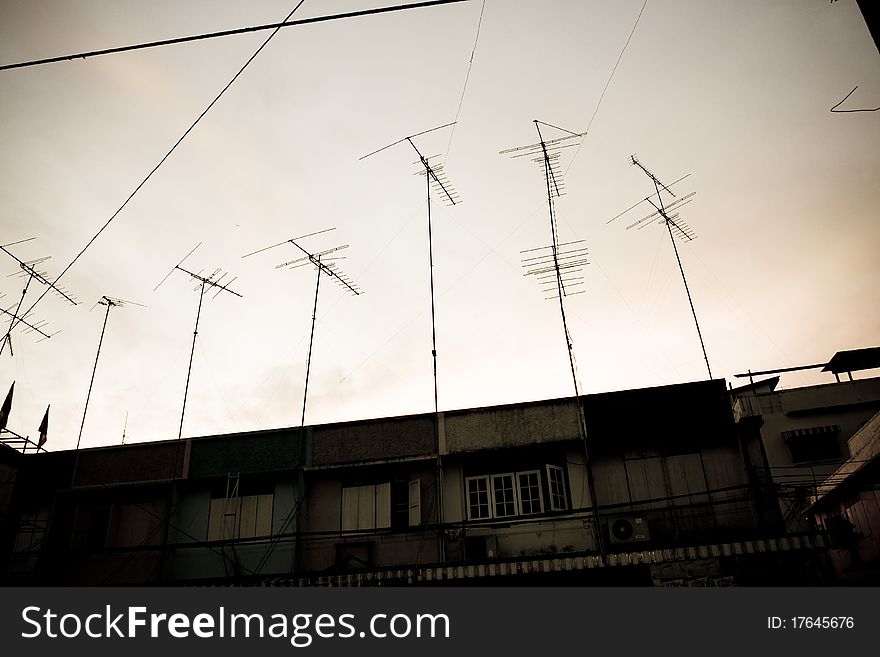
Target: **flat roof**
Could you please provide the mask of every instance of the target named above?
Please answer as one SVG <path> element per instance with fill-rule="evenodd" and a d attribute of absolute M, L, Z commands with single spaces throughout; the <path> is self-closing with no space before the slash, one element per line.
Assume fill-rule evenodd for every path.
<path fill-rule="evenodd" d="M 859 349 L 842 351 L 837 352 L 829 361 L 825 366 L 822 371 L 828 371 L 836 374 L 841 373 L 857 371 L 869 369 L 880 368 L 880 347 L 872 347 Z"/>

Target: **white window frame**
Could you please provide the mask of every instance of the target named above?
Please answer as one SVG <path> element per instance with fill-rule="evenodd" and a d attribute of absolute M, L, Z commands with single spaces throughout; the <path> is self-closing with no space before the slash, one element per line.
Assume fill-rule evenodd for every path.
<path fill-rule="evenodd" d="M 490 509 L 491 517 L 496 518 L 509 518 L 514 517 L 521 512 L 519 503 L 518 484 L 518 473 L 513 472 L 493 474 L 489 476 L 490 480 L 491 507 Z M 513 508 L 513 512 L 509 514 L 501 515 L 497 513 L 498 500 L 496 499 L 495 486 L 495 481 L 504 478 L 510 478 L 511 485 L 510 488 L 512 496 L 512 500 L 505 500 L 501 503 L 505 504 L 512 503 Z"/>
<path fill-rule="evenodd" d="M 543 492 L 541 482 L 541 470 L 530 470 L 516 473 L 516 478 L 517 508 L 520 515 L 536 515 L 544 512 Z M 522 483 L 519 478 L 534 474 L 537 478 L 537 487 L 538 495 L 537 499 L 539 508 L 538 511 L 525 512 L 523 508 Z"/>
<path fill-rule="evenodd" d="M 419 526 L 422 524 L 421 513 L 421 488 L 420 479 L 414 479 L 409 482 L 408 491 L 408 523 L 410 527 Z"/>
<path fill-rule="evenodd" d="M 558 466 L 547 464 L 546 468 L 549 497 L 549 506 L 551 511 L 564 511 L 568 510 L 568 502 L 565 484 L 564 470 Z M 554 481 L 551 473 L 556 473 L 558 476 L 558 481 L 559 491 L 558 495 L 554 493 Z M 556 503 L 555 497 L 561 498 L 561 505 Z"/>
<path fill-rule="evenodd" d="M 493 503 L 490 480 L 488 475 L 481 475 L 483 476 L 469 477 L 465 478 L 465 491 L 467 515 L 468 520 L 483 520 L 493 518 Z M 474 516 L 472 512 L 472 507 L 470 502 L 471 486 L 471 482 L 479 480 L 484 481 L 486 489 L 487 516 Z"/>
<path fill-rule="evenodd" d="M 551 510 L 568 510 L 568 502 L 563 469 L 557 466 L 545 465 L 546 470 L 538 469 L 506 472 L 475 476 L 465 477 L 465 503 L 467 519 L 473 521 L 480 520 L 507 519 L 523 516 L 534 516 L 544 513 L 547 509 L 543 492 L 542 471 L 550 488 L 550 468 L 559 473 L 560 483 L 560 495 L 563 506 L 553 506 L 551 501 Z M 488 491 L 488 506 L 487 515 L 474 515 L 475 508 L 471 502 L 473 482 L 481 481 Z M 537 497 L 524 500 L 523 491 L 523 483 L 520 479 L 533 475 L 537 480 Z M 512 500 L 500 500 L 496 493 L 496 482 L 502 479 L 509 479 Z M 506 506 L 512 503 L 514 512 L 508 514 L 498 515 L 498 505 L 502 504 Z M 536 502 L 538 510 L 524 511 L 524 502 Z"/>

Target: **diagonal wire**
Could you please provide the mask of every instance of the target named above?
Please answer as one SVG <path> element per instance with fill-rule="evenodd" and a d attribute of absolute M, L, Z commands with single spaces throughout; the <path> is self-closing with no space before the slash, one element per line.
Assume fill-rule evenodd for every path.
<path fill-rule="evenodd" d="M 0 65 L 0 71 L 24 68 L 76 59 L 83 59 L 98 56 L 128 52 L 241 34 L 293 26 L 298 26 L 403 11 L 470 1 L 471 0 L 428 0 L 423 2 L 401 5 L 381 7 L 330 15 L 312 17 L 294 21 L 289 21 L 290 16 L 281 23 L 276 23 L 246 27 L 136 44 L 87 52 L 82 52 L 30 61 Z"/>
<path fill-rule="evenodd" d="M 82 249 L 54 280 L 56 284 L 97 239 L 110 224 L 125 208 L 128 204 L 172 154 L 202 119 L 212 108 L 279 31 L 281 27 L 276 27 L 274 31 L 269 35 L 232 78 L 199 115 L 161 159 L 129 195 L 122 204 L 110 217 Z M 24 314 L 26 316 L 46 295 L 51 288 L 47 287 L 44 291 L 34 302 Z M 288 20 L 301 6 L 305 0 L 300 0 L 284 21 Z"/>
<path fill-rule="evenodd" d="M 444 158 L 444 166 L 448 156 L 455 131 L 455 124 L 457 124 L 462 107 L 474 59 L 476 49 L 478 44 L 485 5 L 485 0 L 483 0 L 478 21 L 475 39 L 462 91 L 449 139 L 446 150 L 446 154 Z"/>
<path fill-rule="evenodd" d="M 601 93 L 596 106 L 586 129 L 584 132 L 589 132 L 592 125 L 607 91 L 619 65 L 626 50 L 635 32 L 644 11 L 649 0 L 644 0 L 643 4 L 624 45 L 616 61 Z M 565 172 L 566 173 L 570 169 L 581 148 L 583 141 L 580 142 Z"/>
<path fill-rule="evenodd" d="M 843 110 L 837 109 L 841 105 L 857 90 L 859 85 L 856 85 L 844 98 L 828 110 L 833 113 L 843 113 L 866 112 L 871 112 L 880 110 L 880 107 L 857 109 L 845 109 Z"/>

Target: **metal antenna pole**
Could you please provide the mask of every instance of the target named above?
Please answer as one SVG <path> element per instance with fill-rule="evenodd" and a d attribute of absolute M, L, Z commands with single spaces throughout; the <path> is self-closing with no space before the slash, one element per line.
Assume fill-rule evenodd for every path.
<path fill-rule="evenodd" d="M 452 126 L 454 122 L 410 135 L 359 158 L 364 159 L 406 141 L 410 144 L 417 154 L 426 178 L 430 292 L 432 347 L 433 389 L 434 401 L 434 421 L 433 425 L 435 452 L 436 450 L 437 493 L 435 497 L 437 505 L 437 517 L 439 522 L 438 541 L 438 554 L 440 562 L 445 562 L 445 535 L 443 493 L 443 466 L 441 457 L 440 430 L 436 330 L 436 314 L 433 263 L 433 238 L 431 189 L 432 185 L 442 201 L 450 206 L 459 203 L 459 197 L 443 171 L 443 165 L 432 166 L 427 157 L 423 156 L 413 141 L 414 138 L 422 135 Z"/>
<path fill-rule="evenodd" d="M 193 360 L 200 317 L 200 312 L 202 305 L 202 301 L 205 291 L 206 280 L 202 280 L 200 287 L 199 301 L 198 306 L 196 320 L 193 335 L 193 340 L 187 375 L 180 422 L 178 439 L 182 439 L 182 431 L 189 385 L 190 381 Z"/>
<path fill-rule="evenodd" d="M 239 293 L 232 290 L 230 286 L 237 279 L 234 277 L 226 282 L 220 283 L 228 275 L 218 268 L 208 276 L 202 276 L 201 272 L 195 273 L 182 267 L 183 262 L 202 244 L 199 243 L 178 263 L 170 271 L 157 285 L 154 289 L 155 292 L 171 275 L 176 270 L 183 272 L 199 283 L 194 290 L 199 292 L 199 299 L 193 336 L 193 340 L 188 368 L 179 428 L 178 440 L 182 438 L 182 432 L 189 386 L 190 381 L 203 298 L 208 288 L 217 290 L 214 299 L 223 292 L 227 292 L 236 296 L 243 297 Z"/>
<path fill-rule="evenodd" d="M 580 433 L 584 451 L 587 488 L 591 502 L 595 539 L 600 555 L 605 558 L 605 543 L 602 533 L 587 433 L 586 417 L 579 389 L 572 339 L 568 329 L 564 301 L 564 297 L 580 293 L 568 289 L 583 284 L 581 277 L 575 276 L 588 261 L 586 248 L 581 240 L 560 244 L 554 199 L 564 193 L 564 185 L 559 167 L 560 150 L 579 144 L 577 140 L 586 133 L 576 133 L 534 119 L 535 127 L 539 137 L 538 143 L 505 150 L 500 152 L 515 157 L 527 157 L 540 165 L 545 180 L 551 235 L 551 242 L 549 246 L 526 250 L 522 253 L 538 253 L 524 258 L 525 276 L 534 275 L 543 286 L 550 285 L 551 277 L 554 285 L 544 290 L 545 294 L 554 290 L 558 301 L 572 378 Z M 569 134 L 546 142 L 540 128 L 541 124 Z M 547 256 L 546 249 L 551 250 Z"/>
<path fill-rule="evenodd" d="M 429 262 L 430 284 L 432 339 L 433 378 L 434 388 L 434 401 L 435 413 L 439 411 L 438 398 L 438 382 L 437 359 L 436 336 L 435 309 L 435 298 L 433 264 L 433 250 L 432 227 L 431 202 L 431 178 L 426 174 L 427 206 L 428 234 L 429 248 Z M 423 164 L 427 171 L 429 168 L 427 162 L 420 156 Z"/>
<path fill-rule="evenodd" d="M 46 293 L 51 290 L 59 296 L 73 305 L 77 305 L 77 301 L 70 295 L 66 289 L 59 287 L 53 283 L 48 273 L 34 267 L 48 260 L 50 256 L 42 257 L 26 261 L 13 254 L 7 247 L 31 241 L 36 238 L 29 238 L 1 245 L 0 251 L 15 260 L 28 279 L 23 291 L 15 313 L 4 310 L 1 312 L 11 315 L 10 325 L 0 344 L 0 355 L 8 342 L 12 352 L 11 332 L 19 324 L 24 324 L 31 331 L 39 333 L 46 340 L 53 336 L 41 330 L 47 322 L 37 322 L 33 324 L 26 322 L 25 318 L 30 312 L 30 308 L 22 317 L 18 314 L 20 310 L 28 289 L 32 280 L 36 279 L 39 283 L 47 287 Z"/>
<path fill-rule="evenodd" d="M 80 429 L 76 446 L 76 450 L 79 450 L 90 397 L 92 390 L 101 349 L 110 311 L 114 304 L 108 301 L 99 341 L 95 360 L 89 386 L 86 400 Z"/>
<path fill-rule="evenodd" d="M 393 143 L 373 151 L 359 159 L 364 159 L 404 142 L 408 142 L 417 154 L 419 159 L 418 163 L 423 167 L 426 180 L 429 253 L 429 269 L 431 312 L 433 384 L 435 414 L 439 412 L 438 375 L 437 366 L 436 330 L 436 316 L 433 265 L 433 236 L 431 198 L 431 189 L 432 185 L 442 200 L 449 205 L 455 205 L 459 202 L 459 197 L 444 172 L 442 165 L 433 166 L 429 161 L 433 156 L 425 157 L 414 143 L 413 138 L 452 126 L 455 122 L 439 126 L 404 137 Z"/>
<path fill-rule="evenodd" d="M 664 209 L 661 213 L 666 219 L 665 224 L 670 238 L 686 292 L 701 347 L 702 352 L 710 380 L 713 378 L 701 330 L 698 321 L 697 316 L 683 267 L 674 237 L 672 233 L 671 220 L 668 218 Z M 655 187 L 660 199 L 659 190 L 655 181 Z M 663 208 L 663 203 L 661 198 L 660 203 L 661 208 Z"/>
<path fill-rule="evenodd" d="M 304 393 L 301 422 L 301 426 L 304 427 L 309 378 L 315 326 L 320 282 L 322 273 L 320 255 L 315 260 L 317 269 L 315 295 L 312 319 L 309 346 L 306 371 Z"/>
<path fill-rule="evenodd" d="M 30 271 L 17 306 L 15 312 L 13 313 L 9 328 L 4 336 L 2 344 L 0 344 L 0 354 L 1 356 L 8 340 L 9 343 L 10 353 L 12 354 L 11 332 L 15 326 L 18 314 L 25 298 L 27 291 L 34 276 L 34 272 Z"/>
<path fill-rule="evenodd" d="M 311 360 L 312 355 L 320 284 L 322 274 L 327 276 L 341 287 L 356 296 L 363 293 L 349 276 L 340 269 L 334 261 L 342 258 L 338 256 L 330 255 L 347 248 L 347 244 L 337 246 L 313 253 L 302 246 L 299 241 L 312 236 L 335 230 L 335 228 L 328 228 L 283 241 L 257 250 L 242 256 L 242 259 L 290 243 L 302 252 L 304 256 L 277 265 L 275 269 L 288 268 L 297 268 L 311 264 L 316 267 L 317 273 L 314 303 L 309 343 L 302 408 L 301 424 L 304 428 Z"/>
<path fill-rule="evenodd" d="M 551 182 L 553 178 L 550 166 L 550 161 L 540 128 L 536 119 L 535 124 L 539 136 L 543 157 L 548 204 L 552 240 L 551 245 L 553 262 L 556 278 L 559 305 L 573 382 L 575 397 L 579 399 L 579 389 L 574 361 L 573 350 L 570 334 L 568 330 L 563 298 L 564 294 L 562 278 L 558 258 L 558 231 L 556 221 Z"/>
<path fill-rule="evenodd" d="M 712 379 L 712 373 L 703 338 L 694 305 L 672 230 L 673 226 L 683 238 L 690 240 L 694 238 L 693 231 L 682 222 L 677 222 L 678 214 L 670 215 L 669 212 L 673 207 L 678 208 L 690 202 L 690 200 L 694 193 L 681 197 L 677 197 L 667 206 L 663 201 L 660 188 L 675 198 L 674 193 L 664 184 L 633 155 L 631 159 L 632 164 L 638 166 L 653 182 L 657 199 L 657 204 L 649 197 L 645 199 L 655 208 L 655 212 L 632 224 L 628 228 L 637 227 L 642 228 L 659 216 L 663 221 L 669 235 L 685 289 L 700 343 L 701 349 L 710 379 Z"/>

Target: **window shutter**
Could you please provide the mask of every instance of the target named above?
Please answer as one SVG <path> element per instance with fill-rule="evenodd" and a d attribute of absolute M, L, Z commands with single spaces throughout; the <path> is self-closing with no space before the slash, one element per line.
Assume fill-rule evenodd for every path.
<path fill-rule="evenodd" d="M 238 538 L 253 538 L 255 534 L 257 507 L 257 496 L 246 496 L 241 498 L 240 520 Z"/>
<path fill-rule="evenodd" d="M 409 526 L 417 526 L 421 524 L 421 511 L 420 488 L 420 479 L 409 481 Z"/>
<path fill-rule="evenodd" d="M 391 484 L 389 482 L 381 484 L 375 486 L 375 524 L 368 528 L 391 528 Z"/>
<path fill-rule="evenodd" d="M 255 531 L 255 536 L 264 536 L 272 534 L 272 515 L 274 494 L 266 494 L 258 496 L 257 505 Z"/>
<path fill-rule="evenodd" d="M 358 488 L 347 487 L 342 489 L 342 530 L 356 530 L 358 527 Z"/>
<path fill-rule="evenodd" d="M 361 486 L 356 489 L 358 497 L 358 512 L 357 529 L 370 529 L 375 528 L 376 513 L 375 494 L 376 486 L 371 485 L 369 486 Z"/>
<path fill-rule="evenodd" d="M 210 511 L 207 540 L 211 541 L 216 540 L 221 540 L 223 537 L 223 515 L 225 499 L 221 498 L 214 498 L 210 500 Z"/>

